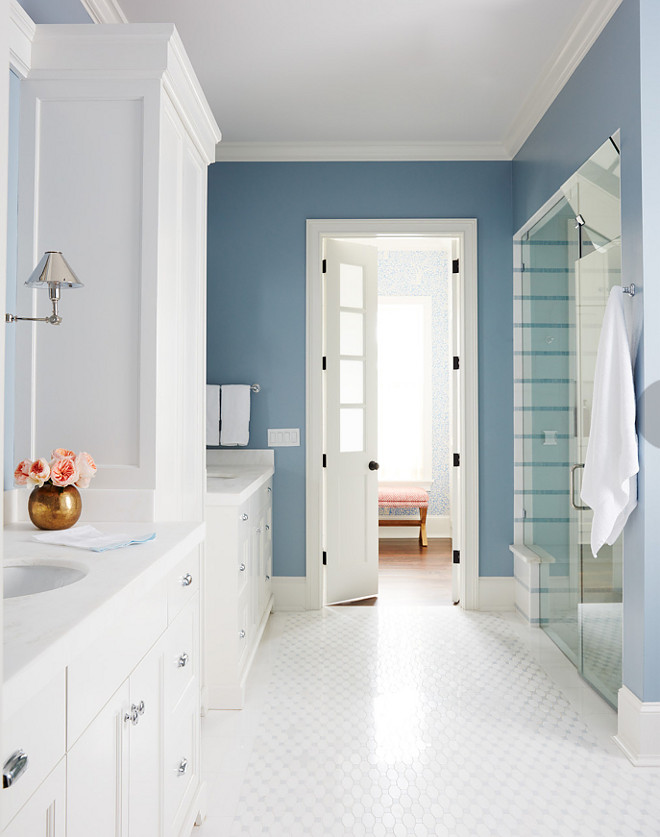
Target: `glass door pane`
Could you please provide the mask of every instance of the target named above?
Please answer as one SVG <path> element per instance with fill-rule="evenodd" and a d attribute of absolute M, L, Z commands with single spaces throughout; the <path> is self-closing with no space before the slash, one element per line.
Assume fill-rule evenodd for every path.
<path fill-rule="evenodd" d="M 574 275 L 578 244 L 574 213 L 568 201 L 564 197 L 530 231 L 523 245 L 523 353 L 524 387 L 523 425 L 525 454 L 524 485 L 525 513 L 524 519 L 525 541 L 541 557 L 540 580 L 540 624 L 575 665 L 579 665 L 580 651 L 578 605 L 580 592 L 578 543 L 576 536 L 578 525 L 577 511 L 571 505 L 569 491 L 570 468 L 577 463 L 575 436 L 576 385 Z"/>
<path fill-rule="evenodd" d="M 539 606 L 541 626 L 584 676 L 614 706 L 621 682 L 622 538 L 613 546 L 604 546 L 595 559 L 590 550 L 592 511 L 581 504 L 580 488 L 589 437 L 596 356 L 605 308 L 612 286 L 621 284 L 620 198 L 619 156 L 617 144 L 609 140 L 562 188 L 563 196 L 521 241 L 523 268 L 522 278 L 523 330 L 524 542 L 541 557 Z"/>

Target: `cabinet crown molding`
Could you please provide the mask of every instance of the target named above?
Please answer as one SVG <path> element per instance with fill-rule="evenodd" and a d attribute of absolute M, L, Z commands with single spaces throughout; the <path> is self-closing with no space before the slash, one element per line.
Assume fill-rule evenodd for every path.
<path fill-rule="evenodd" d="M 85 81 L 90 80 L 124 80 L 136 83 L 152 80 L 160 81 L 171 99 L 196 146 L 207 164 L 215 160 L 215 146 L 220 141 L 221 133 L 174 24 L 102 24 L 46 25 L 36 25 L 32 47 L 29 79 L 50 80 L 61 79 Z"/>

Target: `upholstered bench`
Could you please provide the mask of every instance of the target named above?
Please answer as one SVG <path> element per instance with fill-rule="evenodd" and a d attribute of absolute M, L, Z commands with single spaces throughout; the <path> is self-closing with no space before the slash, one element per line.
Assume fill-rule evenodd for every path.
<path fill-rule="evenodd" d="M 419 540 L 422 547 L 428 547 L 426 528 L 426 522 L 429 499 L 427 490 L 411 487 L 379 487 L 378 498 L 379 511 L 388 508 L 394 508 L 419 509 L 419 519 L 400 517 L 383 519 L 379 517 L 379 526 L 420 526 Z"/>

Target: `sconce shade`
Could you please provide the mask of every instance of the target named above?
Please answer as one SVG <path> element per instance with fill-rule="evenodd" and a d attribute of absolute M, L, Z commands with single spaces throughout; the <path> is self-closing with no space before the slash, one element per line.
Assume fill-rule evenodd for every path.
<path fill-rule="evenodd" d="M 33 288 L 47 288 L 58 287 L 79 288 L 85 286 L 79 280 L 59 251 L 47 251 L 25 283 L 26 286 Z"/>

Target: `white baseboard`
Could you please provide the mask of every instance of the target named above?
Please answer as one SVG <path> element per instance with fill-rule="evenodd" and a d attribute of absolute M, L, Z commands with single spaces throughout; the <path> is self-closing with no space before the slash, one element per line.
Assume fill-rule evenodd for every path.
<path fill-rule="evenodd" d="M 428 538 L 452 538 L 451 516 L 441 515 L 427 516 L 426 528 Z M 402 538 L 413 539 L 418 537 L 419 531 L 410 526 L 395 527 L 397 526 L 379 527 L 379 538 Z M 390 520 L 396 518 L 392 517 L 383 518 Z"/>
<path fill-rule="evenodd" d="M 614 739 L 617 744 L 635 766 L 644 767 L 660 767 L 660 702 L 643 702 L 631 691 L 623 685 L 618 694 L 618 731 Z"/>
<path fill-rule="evenodd" d="M 271 581 L 274 600 L 273 612 L 302 611 L 306 610 L 306 603 L 307 581 L 306 577 L 288 577 L 274 576 Z"/>
<path fill-rule="evenodd" d="M 479 605 L 478 609 L 482 611 L 513 611 L 515 608 L 515 581 L 513 577 L 479 577 Z"/>

